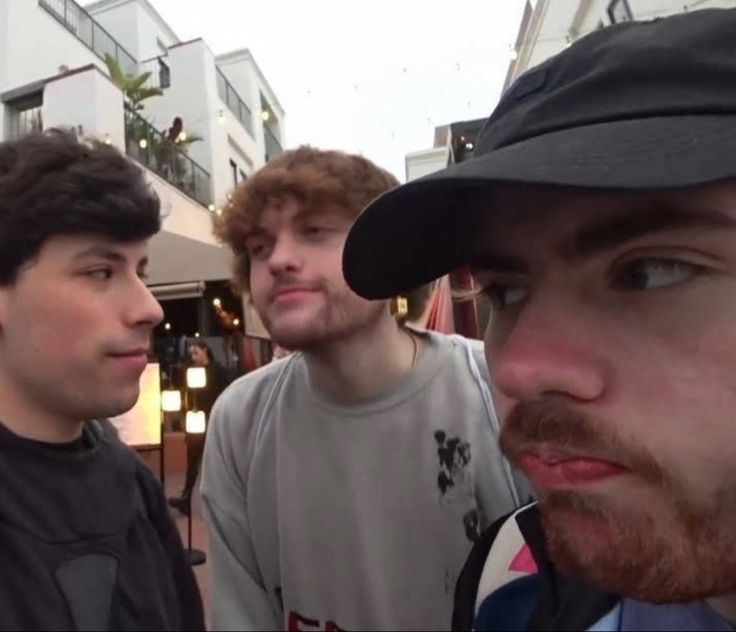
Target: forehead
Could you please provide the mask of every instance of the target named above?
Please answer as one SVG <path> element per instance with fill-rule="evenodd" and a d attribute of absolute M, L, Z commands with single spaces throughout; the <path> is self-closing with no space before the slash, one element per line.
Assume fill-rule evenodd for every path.
<path fill-rule="evenodd" d="M 272 232 L 283 228 L 293 223 L 298 223 L 311 218 L 328 216 L 333 217 L 347 217 L 349 214 L 347 210 L 341 206 L 328 200 L 302 201 L 291 195 L 284 195 L 270 198 L 253 219 L 250 232 L 268 231 Z"/>
<path fill-rule="evenodd" d="M 709 224 L 727 224 L 730 218 L 736 221 L 736 181 L 677 191 L 645 192 L 607 192 L 557 187 L 501 186 L 486 197 L 477 201 L 477 211 L 480 215 L 480 226 L 474 244 L 473 255 L 494 249 L 531 251 L 530 245 L 541 246 L 556 244 L 567 248 L 586 247 L 584 241 L 589 238 L 597 242 L 605 242 L 608 233 L 611 241 L 640 235 L 675 228 L 681 231 L 697 230 L 699 226 Z"/>

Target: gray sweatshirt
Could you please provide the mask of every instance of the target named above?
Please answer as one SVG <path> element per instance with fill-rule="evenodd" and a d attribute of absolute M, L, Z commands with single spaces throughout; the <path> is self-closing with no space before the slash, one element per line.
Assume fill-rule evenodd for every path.
<path fill-rule="evenodd" d="M 265 629 L 411 629 L 446 630 L 450 628 L 455 583 L 478 532 L 528 498 L 525 482 L 514 478 L 497 445 L 498 425 L 491 401 L 481 343 L 428 333 L 425 347 L 413 370 L 390 392 L 356 405 L 341 405 L 322 396 L 313 389 L 303 356 L 297 353 L 235 381 L 218 400 L 212 413 L 203 467 L 202 492 L 209 532 L 213 628 L 220 630 Z"/>

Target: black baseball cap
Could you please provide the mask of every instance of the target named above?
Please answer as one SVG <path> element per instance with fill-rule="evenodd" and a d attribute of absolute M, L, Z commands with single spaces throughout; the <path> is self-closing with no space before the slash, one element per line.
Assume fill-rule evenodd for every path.
<path fill-rule="evenodd" d="M 522 75 L 507 91 L 481 130 L 473 158 L 406 184 L 379 197 L 361 213 L 348 237 L 342 259 L 347 284 L 366 299 L 390 298 L 435 279 L 468 262 L 475 229 L 473 200 L 500 183 L 540 184 L 614 190 L 656 190 L 700 185 L 736 176 L 736 10 L 713 9 L 681 14 L 648 22 L 631 22 L 603 28 L 582 38 L 562 52 Z M 491 203 L 482 212 L 496 212 Z"/>

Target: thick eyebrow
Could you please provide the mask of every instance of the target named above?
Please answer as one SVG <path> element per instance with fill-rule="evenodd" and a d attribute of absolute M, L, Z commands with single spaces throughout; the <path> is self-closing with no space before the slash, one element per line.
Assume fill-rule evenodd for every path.
<path fill-rule="evenodd" d="M 82 250 L 75 254 L 72 259 L 73 262 L 78 262 L 87 259 L 103 259 L 113 263 L 127 263 L 128 259 L 123 254 L 108 246 L 96 244 Z M 137 269 L 145 269 L 149 262 L 148 256 L 144 256 L 137 264 Z"/>
<path fill-rule="evenodd" d="M 637 209 L 626 214 L 602 219 L 583 227 L 570 236 L 562 240 L 556 249 L 562 258 L 568 261 L 573 261 L 594 255 L 617 247 L 635 238 L 666 231 L 689 228 L 718 229 L 736 229 L 736 219 L 721 211 L 711 209 L 695 211 L 661 205 L 647 209 Z M 470 265 L 472 269 L 481 272 L 485 270 L 502 273 L 524 273 L 528 271 L 528 267 L 521 258 L 491 251 L 481 252 L 473 257 Z"/>
<path fill-rule="evenodd" d="M 635 238 L 664 231 L 691 228 L 715 229 L 736 227 L 736 220 L 725 213 L 711 209 L 694 211 L 666 206 L 659 206 L 648 209 L 640 209 L 618 216 L 607 218 L 582 228 L 562 242 L 558 249 L 561 256 L 568 261 L 590 256 L 617 247 Z"/>

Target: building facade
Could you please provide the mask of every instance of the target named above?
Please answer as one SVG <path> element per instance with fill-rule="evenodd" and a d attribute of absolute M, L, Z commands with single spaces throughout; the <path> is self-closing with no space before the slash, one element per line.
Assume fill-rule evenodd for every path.
<path fill-rule="evenodd" d="M 616 23 L 635 20 L 642 21 L 682 12 L 714 8 L 736 8 L 736 0 L 538 0 L 533 4 L 527 1 L 516 41 L 511 52 L 511 61 L 504 87 L 504 91 L 522 73 L 561 51 L 572 42 L 597 29 Z"/>
<path fill-rule="evenodd" d="M 149 283 L 164 307 L 167 319 L 156 333 L 158 338 L 174 340 L 192 336 L 215 337 L 243 332 L 243 301 L 229 292 L 230 260 L 212 234 L 212 217 L 226 204 L 231 189 L 282 151 L 285 110 L 247 48 L 216 56 L 204 40 L 181 41 L 148 0 L 100 0 L 83 6 L 72 0 L 0 0 L 0 140 L 15 138 L 29 132 L 57 126 L 71 128 L 83 137 L 95 137 L 119 148 L 140 164 L 148 181 L 161 200 L 163 229 L 151 242 Z M 132 109 L 110 73 L 105 57 L 110 55 L 122 73 L 134 77 L 150 71 L 147 87 L 160 88 L 163 94 L 146 99 L 140 112 Z M 217 299 L 221 309 L 213 309 Z"/>

